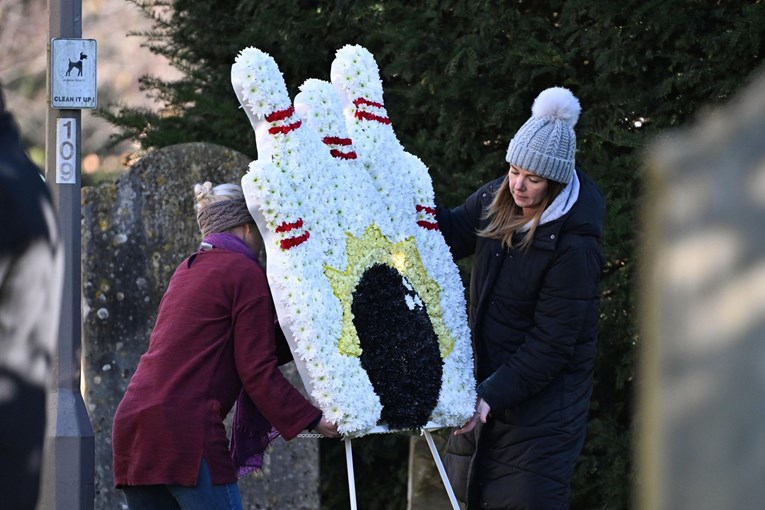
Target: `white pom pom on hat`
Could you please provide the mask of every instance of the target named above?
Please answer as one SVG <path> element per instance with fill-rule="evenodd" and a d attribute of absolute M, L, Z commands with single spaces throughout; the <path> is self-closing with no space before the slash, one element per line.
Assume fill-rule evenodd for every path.
<path fill-rule="evenodd" d="M 538 118 L 549 118 L 562 121 L 567 123 L 574 127 L 578 120 L 581 111 L 581 107 L 579 101 L 570 90 L 562 87 L 553 87 L 544 90 L 536 98 L 532 106 L 532 116 Z"/>
<path fill-rule="evenodd" d="M 518 131 L 509 144 L 506 157 L 507 162 L 540 176 L 566 184 L 571 182 L 575 166 L 576 137 L 573 129 L 579 118 L 581 107 L 578 100 L 570 90 L 562 87 L 554 87 L 543 90 L 535 100 L 532 107 L 532 115 Z"/>

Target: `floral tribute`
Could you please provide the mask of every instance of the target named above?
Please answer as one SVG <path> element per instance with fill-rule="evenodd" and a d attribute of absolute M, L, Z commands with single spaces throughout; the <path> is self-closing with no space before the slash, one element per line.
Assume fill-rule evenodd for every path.
<path fill-rule="evenodd" d="M 356 436 L 383 431 L 461 425 L 471 417 L 476 403 L 472 353 L 463 290 L 459 274 L 437 225 L 432 182 L 424 164 L 401 147 L 385 109 L 378 67 L 371 53 L 358 45 L 340 48 L 331 67 L 331 82 L 309 78 L 292 103 L 274 58 L 254 47 L 241 50 L 231 70 L 232 86 L 254 130 L 259 154 L 242 180 L 247 203 L 266 244 L 267 272 L 278 314 L 304 384 L 314 401 L 345 436 Z"/>

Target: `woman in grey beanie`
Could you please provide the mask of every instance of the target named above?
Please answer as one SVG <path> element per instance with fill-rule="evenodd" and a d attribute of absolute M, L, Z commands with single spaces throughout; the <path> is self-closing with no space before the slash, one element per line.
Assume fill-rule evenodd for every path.
<path fill-rule="evenodd" d="M 544 90 L 534 102 L 531 116 L 509 143 L 506 159 L 510 166 L 506 175 L 483 186 L 456 209 L 437 208 L 437 221 L 456 259 L 474 255 L 470 287 L 470 317 L 475 350 L 478 401 L 474 417 L 450 437 L 445 463 L 456 494 L 472 509 L 567 509 L 575 462 L 583 446 L 595 364 L 599 300 L 599 276 L 603 263 L 599 243 L 605 212 L 604 197 L 593 181 L 575 167 L 576 136 L 573 130 L 580 113 L 579 101 L 568 89 L 557 87 Z"/>

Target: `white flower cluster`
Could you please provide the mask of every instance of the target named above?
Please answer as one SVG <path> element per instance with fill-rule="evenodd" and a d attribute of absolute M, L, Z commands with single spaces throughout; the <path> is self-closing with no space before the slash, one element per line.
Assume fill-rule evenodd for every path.
<path fill-rule="evenodd" d="M 381 202 L 374 200 L 375 190 L 369 174 L 359 167 L 358 155 L 355 149 L 355 144 L 348 134 L 339 97 L 335 92 L 331 83 L 316 79 L 308 79 L 300 87 L 300 92 L 294 99 L 295 108 L 302 119 L 306 121 L 311 130 L 318 134 L 325 146 L 324 151 L 336 151 L 325 171 L 330 178 L 330 192 L 342 195 L 344 202 L 338 209 L 339 233 L 347 232 L 356 237 L 361 237 L 365 229 L 383 214 Z M 335 240 L 340 244 L 345 245 L 345 238 Z M 344 264 L 332 266 L 345 270 Z"/>
<path fill-rule="evenodd" d="M 347 45 L 337 51 L 330 74 L 333 85 L 345 102 L 344 109 L 348 131 L 356 146 L 364 169 L 372 178 L 376 190 L 385 208 L 384 216 L 378 220 L 382 232 L 390 239 L 396 241 L 414 235 L 415 225 L 410 222 L 411 214 L 408 205 L 414 201 L 413 195 L 412 180 L 405 171 L 402 160 L 404 151 L 393 130 L 392 124 L 384 107 L 382 85 L 377 64 L 369 51 L 359 45 Z"/>
<path fill-rule="evenodd" d="M 300 127 L 302 122 L 292 106 L 283 77 L 273 57 L 255 48 L 247 48 L 240 53 L 232 67 L 232 81 L 243 108 L 252 114 L 251 121 L 255 125 L 259 154 L 259 160 L 251 164 L 251 171 L 260 191 L 273 190 L 273 194 L 266 193 L 259 204 L 264 210 L 268 229 L 275 230 L 284 222 L 293 223 L 301 219 L 304 227 L 315 240 L 310 245 L 316 247 L 317 255 L 327 254 L 329 259 L 336 262 L 343 259 L 336 243 L 330 242 L 332 233 L 337 230 L 338 212 L 342 205 L 338 194 L 326 193 L 332 183 L 332 176 L 326 173 L 326 163 L 331 160 L 321 143 L 311 131 Z"/>
<path fill-rule="evenodd" d="M 242 89 L 242 94 L 247 101 L 243 106 L 257 116 L 264 117 L 274 112 L 285 110 L 291 106 L 285 83 L 276 63 L 269 55 L 256 48 L 248 47 L 240 52 L 232 69 L 232 77 L 236 75 L 236 81 Z"/>
<path fill-rule="evenodd" d="M 259 156 L 241 182 L 247 202 L 266 243 L 269 279 L 277 310 L 303 380 L 312 398 L 344 435 L 362 435 L 377 427 L 382 406 L 358 357 L 340 351 L 345 304 L 327 276 L 327 268 L 352 276 L 359 271 L 346 270 L 350 260 L 367 260 L 348 251 L 348 238 L 360 238 L 374 225 L 393 244 L 413 238 L 426 273 L 439 297 L 440 313 L 453 344 L 444 357 L 441 392 L 431 420 L 441 426 L 461 425 L 472 415 L 475 399 L 472 354 L 462 285 L 450 252 L 435 224 L 432 182 L 422 161 L 405 152 L 394 133 L 384 107 L 378 68 L 370 52 L 359 46 L 347 46 L 339 50 L 331 72 L 332 84 L 318 80 L 306 80 L 292 107 L 282 75 L 272 57 L 253 47 L 241 51 L 232 68 L 230 80 L 255 132 Z"/>
<path fill-rule="evenodd" d="M 379 77 L 379 68 L 371 53 L 360 45 L 347 45 L 337 51 L 330 70 L 330 80 L 336 87 L 343 106 L 359 98 L 363 98 L 371 102 L 381 104 L 383 103 L 383 90 L 382 83 Z"/>

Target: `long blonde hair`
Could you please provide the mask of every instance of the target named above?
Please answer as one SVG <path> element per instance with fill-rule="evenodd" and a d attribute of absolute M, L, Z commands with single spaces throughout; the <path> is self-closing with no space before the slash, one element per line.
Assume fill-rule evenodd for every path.
<path fill-rule="evenodd" d="M 509 249 L 513 247 L 513 236 L 531 220 L 531 225 L 519 242 L 517 247 L 528 250 L 543 213 L 565 186 L 562 183 L 548 179 L 548 183 L 545 196 L 531 219 L 523 215 L 523 209 L 517 206 L 512 196 L 508 182 L 509 177 L 506 175 L 485 212 L 482 219 L 489 219 L 489 224 L 478 232 L 478 236 L 500 240 L 504 249 Z"/>

